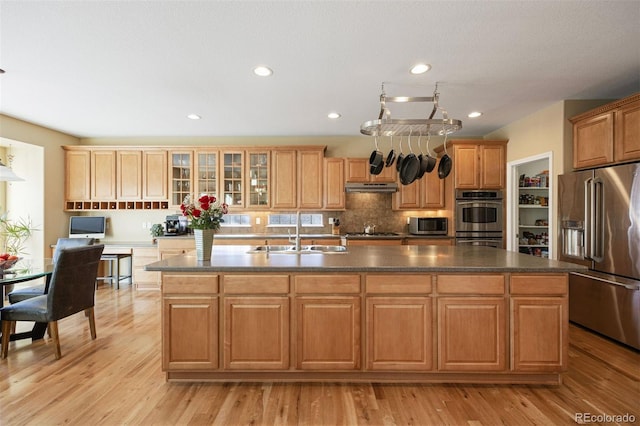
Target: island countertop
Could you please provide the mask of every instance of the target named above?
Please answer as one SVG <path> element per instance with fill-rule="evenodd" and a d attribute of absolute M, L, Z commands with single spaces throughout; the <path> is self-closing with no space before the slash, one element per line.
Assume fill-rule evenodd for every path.
<path fill-rule="evenodd" d="M 146 271 L 177 272 L 335 272 L 464 272 L 469 273 L 498 272 L 564 273 L 581 271 L 588 268 L 576 264 L 546 259 L 490 247 L 426 246 L 349 246 L 347 253 L 249 253 L 253 246 L 213 246 L 211 261 L 199 261 L 192 255 L 174 256 L 145 266 Z"/>

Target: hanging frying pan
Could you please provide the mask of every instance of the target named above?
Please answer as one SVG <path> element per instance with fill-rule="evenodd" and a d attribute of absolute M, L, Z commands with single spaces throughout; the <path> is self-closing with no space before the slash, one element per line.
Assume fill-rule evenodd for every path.
<path fill-rule="evenodd" d="M 420 155 L 419 153 L 418 158 L 420 165 L 420 166 L 416 179 L 421 179 L 425 173 L 428 163 L 427 155 L 425 157 L 422 147 L 421 143 L 422 131 L 420 131 L 418 141 L 418 146 L 420 150 Z"/>
<path fill-rule="evenodd" d="M 371 153 L 369 161 L 370 169 L 370 174 L 375 175 L 380 174 L 384 166 L 383 153 L 379 150 L 378 145 L 378 138 L 379 137 L 375 136 L 375 150 Z"/>
<path fill-rule="evenodd" d="M 401 167 L 404 160 L 405 156 L 403 152 L 402 143 L 402 136 L 400 139 L 399 145 L 399 149 L 400 153 L 398 155 L 396 162 L 396 171 L 399 172 L 400 172 Z"/>
<path fill-rule="evenodd" d="M 427 162 L 426 173 L 431 173 L 435 167 L 437 161 L 436 157 L 432 156 L 430 152 L 430 136 L 431 138 L 430 129 L 428 134 L 427 141 L 427 148 L 426 146 L 427 154 Z"/>
<path fill-rule="evenodd" d="M 391 167 L 396 159 L 396 155 L 394 150 L 393 147 L 393 135 L 391 135 L 390 140 L 390 150 L 386 158 L 385 165 L 387 167 Z"/>
<path fill-rule="evenodd" d="M 408 143 L 410 152 L 404 159 L 401 166 L 400 173 L 400 182 L 404 185 L 408 185 L 415 181 L 418 174 L 420 170 L 420 162 L 417 157 L 413 152 L 411 146 L 410 140 L 411 136 L 411 130 L 408 139 Z"/>
<path fill-rule="evenodd" d="M 438 175 L 440 179 L 445 179 L 450 173 L 452 166 L 452 159 L 448 154 L 446 149 L 447 137 L 447 133 L 445 128 L 446 112 L 443 112 L 444 119 L 443 121 L 444 145 L 444 156 L 440 160 L 438 168 Z"/>

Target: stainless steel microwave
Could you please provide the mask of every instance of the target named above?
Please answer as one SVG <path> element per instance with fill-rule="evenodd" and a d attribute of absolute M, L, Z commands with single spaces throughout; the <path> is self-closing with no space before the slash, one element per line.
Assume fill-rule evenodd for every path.
<path fill-rule="evenodd" d="M 447 235 L 448 231 L 448 219 L 441 217 L 410 217 L 409 222 L 409 233 L 416 235 Z"/>

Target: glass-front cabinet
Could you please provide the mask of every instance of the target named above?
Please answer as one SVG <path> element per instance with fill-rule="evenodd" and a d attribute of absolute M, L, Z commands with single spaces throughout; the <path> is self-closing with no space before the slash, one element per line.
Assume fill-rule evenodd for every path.
<path fill-rule="evenodd" d="M 235 152 L 222 152 L 223 166 L 223 176 L 222 180 L 223 186 L 222 190 L 223 196 L 223 201 L 231 207 L 244 208 L 243 190 L 244 192 L 243 183 L 244 158 L 242 150 Z"/>
<path fill-rule="evenodd" d="M 192 193 L 193 185 L 192 177 L 193 155 L 193 151 L 170 151 L 170 175 L 171 179 L 170 186 L 170 201 L 171 207 L 179 207 L 186 196 Z"/>
<path fill-rule="evenodd" d="M 217 151 L 202 151 L 198 150 L 196 154 L 196 161 L 195 178 L 197 183 L 196 188 L 196 195 L 206 194 L 218 197 L 219 195 L 218 182 L 218 161 L 219 155 Z"/>
<path fill-rule="evenodd" d="M 270 157 L 268 151 L 257 152 L 247 151 L 247 179 L 246 183 L 247 187 L 247 200 L 246 207 L 257 209 L 265 209 L 270 207 L 270 190 L 269 183 L 270 175 L 269 171 L 270 163 Z"/>

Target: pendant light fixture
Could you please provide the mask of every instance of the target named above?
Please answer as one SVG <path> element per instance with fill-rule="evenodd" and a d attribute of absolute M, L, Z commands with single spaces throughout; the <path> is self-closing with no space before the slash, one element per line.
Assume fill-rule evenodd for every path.
<path fill-rule="evenodd" d="M 16 175 L 12 170 L 12 169 L 3 164 L 1 160 L 0 161 L 0 181 L 24 181 L 24 179 Z"/>

